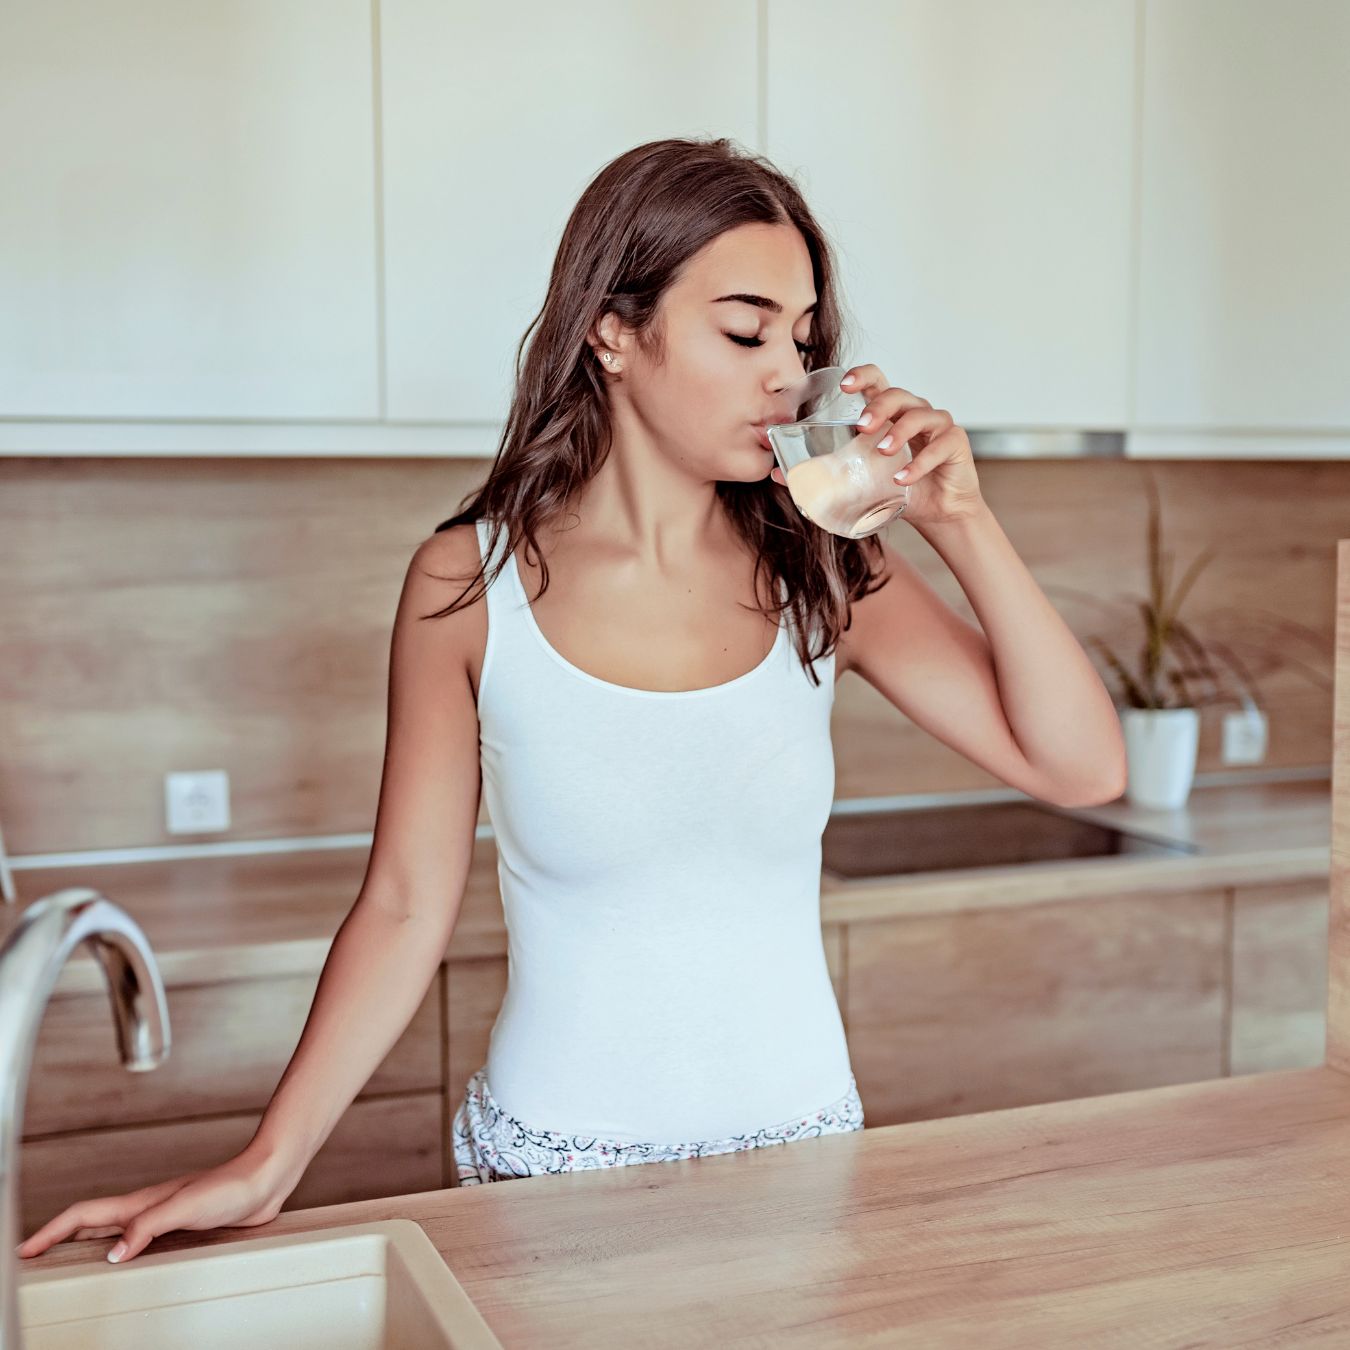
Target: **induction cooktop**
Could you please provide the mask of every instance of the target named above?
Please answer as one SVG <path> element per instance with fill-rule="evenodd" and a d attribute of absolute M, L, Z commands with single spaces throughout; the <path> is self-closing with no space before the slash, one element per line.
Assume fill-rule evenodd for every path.
<path fill-rule="evenodd" d="M 1110 857 L 1154 857 L 1195 855 L 1201 851 L 1194 844 L 1131 832 L 1030 802 L 984 802 L 971 804 L 856 811 L 832 814 L 822 837 L 822 870 L 843 878 L 877 877 L 898 874 Z"/>

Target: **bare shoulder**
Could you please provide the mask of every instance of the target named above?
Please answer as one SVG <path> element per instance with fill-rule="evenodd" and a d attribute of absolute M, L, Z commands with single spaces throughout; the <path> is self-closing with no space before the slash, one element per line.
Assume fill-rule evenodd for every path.
<path fill-rule="evenodd" d="M 438 925 L 427 941 L 443 950 L 459 911 L 472 852 L 481 791 L 480 738 L 475 674 L 486 632 L 483 604 L 475 602 L 443 614 L 470 587 L 477 568 L 473 525 L 466 529 L 452 527 L 419 543 L 408 564 L 392 632 L 389 673 L 387 735 L 374 838 L 361 895 L 403 918 L 427 916 Z"/>
<path fill-rule="evenodd" d="M 472 523 L 453 526 L 428 536 L 416 548 L 412 558 L 419 571 L 437 576 L 460 580 L 461 584 L 475 575 L 480 565 L 480 552 L 476 526 Z"/>
<path fill-rule="evenodd" d="M 466 674 L 476 698 L 487 631 L 486 607 L 482 596 L 460 605 L 451 613 L 443 613 L 471 588 L 482 562 L 475 524 L 455 525 L 425 538 L 415 549 L 408 566 L 394 626 L 405 633 L 406 641 L 400 645 L 443 670 L 451 667 Z"/>

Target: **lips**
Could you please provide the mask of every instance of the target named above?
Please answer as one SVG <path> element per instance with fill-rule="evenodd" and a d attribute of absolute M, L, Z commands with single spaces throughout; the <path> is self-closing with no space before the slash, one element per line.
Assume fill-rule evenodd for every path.
<path fill-rule="evenodd" d="M 770 424 L 777 425 L 788 422 L 792 419 L 783 415 L 773 415 L 760 422 L 751 424 L 761 445 L 767 450 L 772 451 L 773 447 L 765 430 L 765 426 Z"/>

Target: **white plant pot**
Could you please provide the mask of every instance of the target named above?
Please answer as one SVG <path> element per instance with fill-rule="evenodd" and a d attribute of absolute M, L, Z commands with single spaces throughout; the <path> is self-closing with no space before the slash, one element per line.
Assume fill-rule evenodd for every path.
<path fill-rule="evenodd" d="M 1155 809 L 1170 809 L 1182 806 L 1187 800 L 1193 783 L 1197 761 L 1200 715 L 1196 708 L 1148 709 L 1125 707 L 1120 712 L 1128 763 L 1127 798 L 1132 804 Z"/>

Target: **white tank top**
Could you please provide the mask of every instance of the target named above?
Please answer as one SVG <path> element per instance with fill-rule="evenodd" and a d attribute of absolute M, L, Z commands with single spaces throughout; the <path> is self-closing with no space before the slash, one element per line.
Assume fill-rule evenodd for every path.
<path fill-rule="evenodd" d="M 691 1142 L 750 1132 L 833 1103 L 850 1089 L 851 1061 L 823 947 L 820 913 L 821 838 L 833 801 L 835 770 L 829 723 L 834 696 L 834 653 L 814 664 L 822 683 L 814 687 L 793 648 L 786 614 L 769 655 L 755 669 L 717 686 L 674 692 L 640 690 L 602 680 L 573 665 L 549 644 L 535 620 L 513 555 L 487 594 L 488 629 L 478 700 L 484 797 L 496 838 L 500 889 L 508 938 L 508 987 L 491 1035 L 485 1073 L 501 1110 L 532 1126 L 621 1142 Z M 477 521 L 481 557 L 493 562 L 507 542 L 501 531 L 491 560 L 488 522 Z"/>

